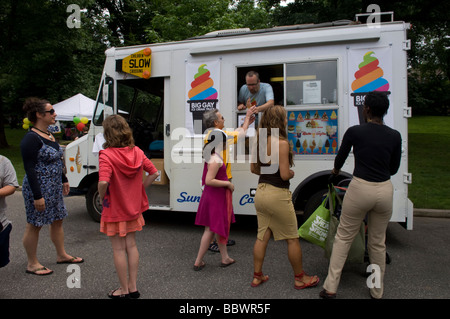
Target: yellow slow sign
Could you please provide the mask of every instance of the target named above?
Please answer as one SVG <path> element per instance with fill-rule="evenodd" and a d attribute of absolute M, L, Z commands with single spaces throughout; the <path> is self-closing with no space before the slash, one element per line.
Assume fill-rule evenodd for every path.
<path fill-rule="evenodd" d="M 151 76 L 151 48 L 146 48 L 142 50 L 132 54 L 122 60 L 122 71 L 142 78 L 147 79 Z"/>

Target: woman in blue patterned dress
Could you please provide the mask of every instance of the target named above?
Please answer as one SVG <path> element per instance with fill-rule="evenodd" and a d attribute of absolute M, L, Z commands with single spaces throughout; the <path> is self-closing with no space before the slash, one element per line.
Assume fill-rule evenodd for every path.
<path fill-rule="evenodd" d="M 62 225 L 63 218 L 67 217 L 67 211 L 62 197 L 70 192 L 68 181 L 63 171 L 63 152 L 53 136 L 48 130 L 48 126 L 55 123 L 56 113 L 49 101 L 32 98 L 26 100 L 23 108 L 29 120 L 34 125 L 24 137 L 21 143 L 21 150 L 26 174 L 24 178 L 22 188 L 27 218 L 27 224 L 23 239 L 23 244 L 27 254 L 28 262 L 26 272 L 37 275 L 48 275 L 54 272 L 39 263 L 37 256 L 37 248 L 40 229 L 45 225 L 50 225 L 50 233 L 51 239 L 55 246 L 57 255 L 57 263 L 80 263 L 84 260 L 79 257 L 73 257 L 67 254 L 64 247 L 64 233 Z"/>

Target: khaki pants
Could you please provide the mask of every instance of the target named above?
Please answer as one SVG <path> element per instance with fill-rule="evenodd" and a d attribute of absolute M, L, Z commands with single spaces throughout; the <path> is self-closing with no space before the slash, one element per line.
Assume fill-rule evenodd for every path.
<path fill-rule="evenodd" d="M 390 180 L 380 183 L 368 182 L 355 176 L 351 182 L 344 198 L 341 216 L 334 243 L 327 277 L 323 286 L 329 293 L 336 293 L 339 284 L 342 271 L 351 245 L 360 228 L 361 223 L 367 214 L 368 218 L 368 240 L 367 244 L 370 262 L 379 266 L 380 270 L 380 280 L 381 286 L 369 289 L 373 298 L 381 298 L 383 294 L 383 282 L 385 269 L 386 249 L 385 242 L 386 230 L 392 214 L 393 196 L 393 187 Z"/>

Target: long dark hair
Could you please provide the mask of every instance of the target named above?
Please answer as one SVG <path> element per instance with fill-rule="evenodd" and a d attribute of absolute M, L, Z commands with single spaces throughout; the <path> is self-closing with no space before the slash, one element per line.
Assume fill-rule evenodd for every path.
<path fill-rule="evenodd" d="M 286 125 L 286 111 L 284 107 L 280 105 L 275 105 L 265 110 L 259 124 L 257 132 L 257 150 L 258 154 L 256 163 L 258 170 L 261 166 L 262 162 L 261 164 L 259 153 L 260 147 L 261 129 L 266 129 L 267 133 L 267 138 L 265 142 L 268 145 L 268 139 L 273 133 L 272 129 L 278 129 L 278 138 L 281 140 L 288 140 L 287 136 Z M 293 156 L 292 149 L 290 149 L 289 154 L 289 163 L 292 168 L 293 165 Z"/>

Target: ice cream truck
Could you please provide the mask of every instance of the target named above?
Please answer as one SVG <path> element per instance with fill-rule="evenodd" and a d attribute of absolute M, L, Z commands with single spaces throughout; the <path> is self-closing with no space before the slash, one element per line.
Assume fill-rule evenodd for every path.
<path fill-rule="evenodd" d="M 346 129 L 363 121 L 361 114 L 365 93 L 377 90 L 386 93 L 390 101 L 389 113 L 385 116 L 385 124 L 398 130 L 402 137 L 402 156 L 400 169 L 392 179 L 394 186 L 394 207 L 391 221 L 401 223 L 408 229 L 412 229 L 413 205 L 408 198 L 408 186 L 411 182 L 411 175 L 408 171 L 408 118 L 412 115 L 407 100 L 407 52 L 411 44 L 407 37 L 408 23 L 391 21 L 371 25 L 349 21 L 339 21 L 315 25 L 298 25 L 256 30 L 242 29 L 218 31 L 182 41 L 106 49 L 106 59 L 93 115 L 88 134 L 69 144 L 64 152 L 67 174 L 72 190 L 86 194 L 87 211 L 97 222 L 102 214 L 97 191 L 98 171 L 98 156 L 93 150 L 96 137 L 102 132 L 102 122 L 109 114 L 119 114 L 125 117 L 133 130 L 136 144 L 145 152 L 160 172 L 160 176 L 148 190 L 150 210 L 166 210 L 184 212 L 196 212 L 202 192 L 201 179 L 203 165 L 202 150 L 205 137 L 201 119 L 206 110 L 217 107 L 224 117 L 227 130 L 238 128 L 245 117 L 245 112 L 237 109 L 238 89 L 245 84 L 245 75 L 249 70 L 258 71 L 261 82 L 269 83 L 273 87 L 275 103 L 285 106 L 288 118 L 287 129 L 289 142 L 293 151 L 295 177 L 289 181 L 293 204 L 300 218 L 307 218 L 318 205 L 327 189 L 328 181 L 334 160 Z M 250 154 L 259 115 L 240 142 L 230 146 L 230 162 L 235 188 L 233 195 L 233 206 L 236 214 L 255 215 L 254 196 L 259 177 L 250 172 Z M 355 160 L 351 153 L 335 183 L 345 183 L 351 179 Z"/>

